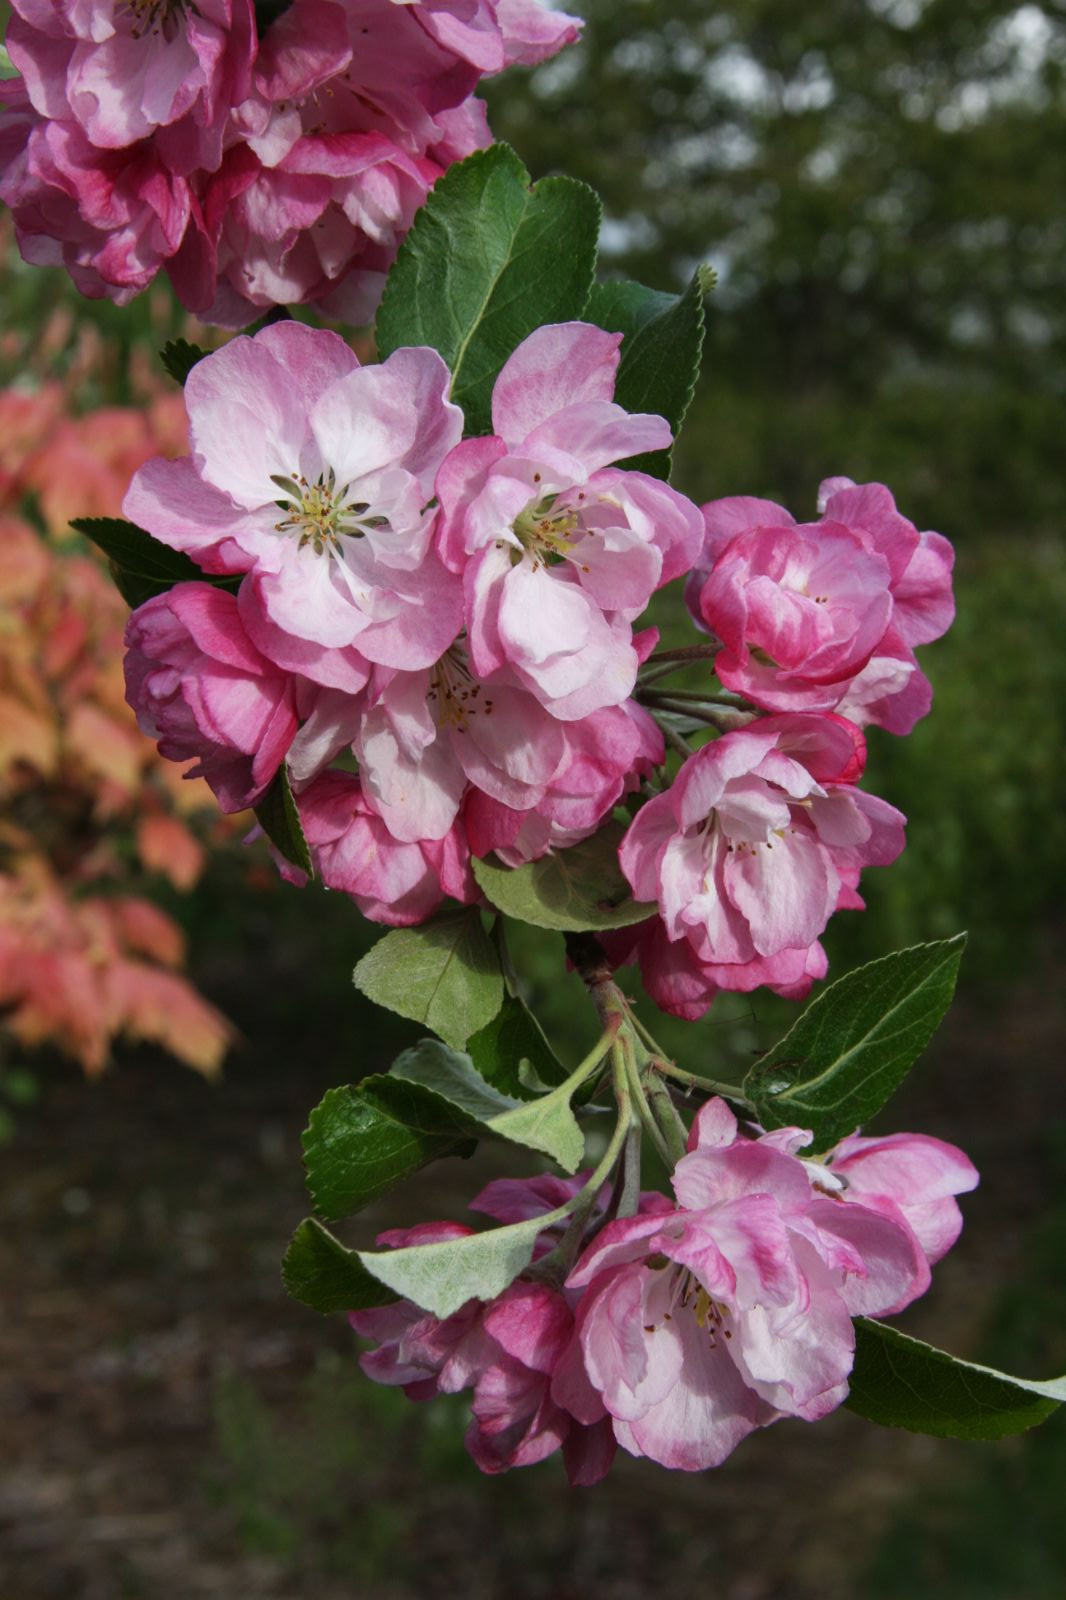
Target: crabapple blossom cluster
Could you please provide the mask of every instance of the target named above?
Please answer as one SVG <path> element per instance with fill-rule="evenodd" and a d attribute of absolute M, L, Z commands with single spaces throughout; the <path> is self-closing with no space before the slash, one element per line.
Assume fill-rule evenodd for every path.
<path fill-rule="evenodd" d="M 33 264 L 64 266 L 83 295 L 126 303 L 165 270 L 184 305 L 209 321 L 239 328 L 277 304 L 314 303 L 330 314 L 357 323 L 370 320 L 395 252 L 434 181 L 453 162 L 491 142 L 484 107 L 474 93 L 482 77 L 547 59 L 578 36 L 580 23 L 533 0 L 297 0 L 280 11 L 236 0 L 15 0 L 5 43 L 19 77 L 3 82 L 0 116 L 0 196 L 11 209 L 22 254 Z"/>
<path fill-rule="evenodd" d="M 561 1449 L 571 1483 L 589 1485 L 607 1474 L 617 1446 L 671 1468 L 696 1471 L 719 1465 L 750 1432 L 787 1417 L 817 1421 L 845 1399 L 855 1348 L 854 1316 L 900 1312 L 927 1289 L 931 1268 L 958 1238 L 962 1218 L 954 1196 L 974 1188 L 978 1174 L 960 1149 L 936 1139 L 915 1135 L 846 1138 L 820 1160 L 803 1158 L 812 1134 L 792 1127 L 743 1137 L 726 1102 L 714 1097 L 699 1110 L 672 1180 L 675 1199 L 645 1192 L 634 1215 L 604 1222 L 570 1269 L 561 1261 L 557 1228 L 543 1231 L 529 1273 L 489 1302 L 472 1299 L 447 1319 L 437 1319 L 407 1300 L 350 1314 L 355 1331 L 378 1345 L 361 1358 L 365 1373 L 419 1401 L 471 1388 L 473 1392 L 467 1447 L 481 1470 L 494 1473 L 540 1461 Z M 581 1183 L 544 1177 L 492 1182 L 470 1206 L 506 1225 L 549 1213 Z M 399 1248 L 463 1236 L 472 1230 L 436 1222 L 381 1235 L 378 1244 Z"/>
<path fill-rule="evenodd" d="M 950 618 L 949 554 L 937 535 L 917 535 L 881 486 L 833 487 L 827 518 L 799 537 L 786 523 L 749 528 L 764 502 L 716 502 L 702 511 L 660 479 L 617 464 L 672 443 L 663 417 L 625 412 L 613 399 L 621 338 L 581 321 L 540 327 L 503 364 L 492 395 L 492 434 L 466 439 L 443 359 L 430 348 L 399 349 L 378 365 L 363 366 L 340 337 L 287 320 L 233 341 L 192 368 L 185 389 L 192 454 L 150 461 L 136 472 L 123 506 L 132 521 L 227 584 L 185 582 L 139 607 L 128 625 L 127 693 L 144 729 L 173 760 L 195 758 L 226 812 L 257 804 L 284 766 L 312 857 L 324 884 L 352 895 L 369 918 L 399 925 L 421 922 L 446 898 L 476 902 L 471 855 L 518 866 L 588 838 L 627 796 L 636 810 L 619 855 L 634 896 L 657 914 L 603 940 L 615 963 L 639 960 L 650 995 L 668 1011 L 699 1017 L 718 991 L 768 987 L 797 998 L 827 969 L 819 938 L 835 909 L 863 905 L 856 886 L 863 866 L 891 862 L 903 847 L 903 816 L 856 785 L 866 759 L 863 733 L 835 704 L 876 720 L 882 703 L 855 687 L 899 641 L 926 638 Z M 693 752 L 669 784 L 654 694 L 642 705 L 637 675 L 658 635 L 633 629 L 656 589 L 686 574 L 704 625 L 729 642 L 733 614 L 719 599 L 754 539 L 765 573 L 747 576 L 739 653 L 747 702 L 746 722 Z M 803 667 L 800 635 L 837 676 L 798 692 L 799 708 L 761 715 L 765 662 L 785 657 Z"/>
<path fill-rule="evenodd" d="M 126 301 L 165 270 L 186 307 L 238 329 L 269 308 L 300 303 L 357 324 L 371 319 L 402 241 L 375 334 L 383 360 L 364 366 L 340 336 L 276 314 L 210 355 L 181 340 L 163 352 L 168 372 L 183 379 L 189 454 L 140 460 L 116 518 L 79 518 L 129 602 L 125 696 L 162 755 L 208 785 L 224 814 L 253 810 L 288 881 L 315 878 L 391 928 L 355 968 L 363 994 L 436 1034 L 322 1098 L 302 1141 L 315 1214 L 297 1228 L 282 1266 L 287 1289 L 318 1312 L 349 1312 L 369 1376 L 420 1400 L 471 1389 L 470 1454 L 490 1474 L 561 1453 L 572 1484 L 603 1479 L 617 1449 L 689 1472 L 719 1465 L 750 1432 L 787 1417 L 816 1421 L 842 1404 L 890 1424 L 983 1438 L 1032 1425 L 1066 1396 L 1066 1380 L 1020 1381 L 964 1363 L 877 1322 L 914 1302 L 962 1227 L 956 1197 L 978 1181 L 963 1152 L 934 1138 L 859 1132 L 903 1079 L 950 1002 L 961 938 L 895 953 L 833 983 L 737 1084 L 698 1074 L 667 1056 L 613 975 L 634 962 L 661 1009 L 694 1021 L 726 990 L 802 998 L 828 968 L 821 937 L 836 910 L 861 908 L 860 875 L 903 850 L 905 818 L 862 787 L 868 726 L 905 735 L 930 708 L 931 690 L 914 653 L 952 622 L 951 546 L 905 519 L 885 486 L 828 478 L 809 524 L 768 501 L 734 496 L 699 507 L 667 483 L 671 449 L 698 379 L 707 270 L 680 296 L 596 279 L 600 204 L 565 175 L 534 185 L 513 150 L 493 148 L 476 90 L 483 75 L 545 60 L 578 35 L 578 22 L 533 0 L 129 0 L 15 0 L 0 126 L 0 186 L 28 261 L 65 265 L 83 293 Z M 482 1139 L 536 1151 L 567 1175 L 496 1179 L 473 1202 L 489 1229 L 439 1222 L 385 1231 L 374 1249 L 347 1247 L 321 1221 L 351 1215 L 436 1157 L 467 1153 Z M 558 931 L 601 1022 L 600 1040 L 576 1068 L 563 1066 L 526 1005 L 505 944 L 511 920 Z M 642 1190 L 644 1141 L 670 1176 L 671 1194 Z M 698 631 L 662 648 L 656 625 L 679 617 Z M 688 606 L 648 608 L 674 582 Z M 444 169 L 474 153 L 416 216 Z"/>

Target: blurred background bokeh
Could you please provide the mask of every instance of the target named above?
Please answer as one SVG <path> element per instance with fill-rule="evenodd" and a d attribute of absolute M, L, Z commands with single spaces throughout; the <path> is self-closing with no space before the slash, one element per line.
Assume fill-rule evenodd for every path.
<path fill-rule="evenodd" d="M 374 934 L 340 898 L 280 886 L 264 856 L 164 768 L 125 717 L 117 668 L 122 608 L 66 519 L 116 511 L 128 473 L 149 454 L 182 449 L 181 400 L 155 353 L 175 331 L 210 343 L 159 288 L 124 311 L 79 300 L 61 276 L 24 267 L 0 218 L 0 1594 L 6 1599 L 398 1600 L 462 1594 L 474 1600 L 624 1600 L 710 1588 L 724 1600 L 1059 1600 L 1066 1591 L 1066 1424 L 991 1447 L 881 1432 L 844 1412 L 814 1428 L 791 1421 L 750 1440 L 719 1472 L 691 1479 L 623 1459 L 603 1487 L 570 1493 L 557 1463 L 488 1481 L 463 1456 L 461 1407 L 418 1408 L 360 1378 L 348 1330 L 285 1301 L 277 1273 L 287 1234 L 304 1213 L 298 1133 L 324 1088 L 385 1066 L 411 1031 L 360 1001 L 349 974 Z M 964 1355 L 1036 1376 L 1066 1370 L 1066 1067 L 1062 1010 L 1066 816 L 1063 798 L 1066 469 L 1066 6 L 975 0 L 573 0 L 588 20 L 584 44 L 535 74 L 511 73 L 492 90 L 492 124 L 538 175 L 561 168 L 591 182 L 606 199 L 605 269 L 675 288 L 703 261 L 716 267 L 704 374 L 678 455 L 676 482 L 697 500 L 753 492 L 812 517 L 818 480 L 833 473 L 888 482 L 906 514 L 956 543 L 958 623 L 922 660 L 937 693 L 932 715 L 905 741 L 873 731 L 868 784 L 910 815 L 908 852 L 890 871 L 868 874 L 868 912 L 840 916 L 828 940 L 836 973 L 906 943 L 971 930 L 957 1007 L 880 1126 L 928 1131 L 962 1143 L 984 1173 L 961 1243 L 905 1326 Z M 759 996 L 726 1000 L 670 1042 L 698 1070 L 737 1076 L 787 1021 L 788 1007 Z M 532 998 L 561 1053 L 579 1048 L 587 1025 L 555 940 L 523 939 L 516 953 Z M 443 1163 L 360 1224 L 458 1215 L 493 1162 Z M 679 599 L 665 596 L 655 620 L 678 627 Z"/>

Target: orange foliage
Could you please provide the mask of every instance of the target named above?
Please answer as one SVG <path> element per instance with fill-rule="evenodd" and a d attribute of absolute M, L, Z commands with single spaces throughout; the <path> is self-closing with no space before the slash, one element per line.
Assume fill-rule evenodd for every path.
<path fill-rule="evenodd" d="M 184 449 L 184 412 L 179 394 L 160 397 L 142 411 L 113 407 L 82 418 L 67 417 L 60 387 L 47 384 L 34 394 L 0 390 L 0 809 L 0 1024 L 26 1046 L 49 1041 L 73 1055 L 89 1073 L 103 1069 L 116 1037 L 154 1041 L 202 1072 L 216 1072 L 234 1035 L 231 1026 L 183 977 L 184 939 L 173 918 L 132 889 L 142 874 L 162 874 L 180 891 L 193 887 L 204 865 L 204 847 L 190 823 L 202 809 L 216 837 L 232 836 L 235 824 L 220 825 L 212 798 L 200 780 L 186 781 L 138 731 L 123 694 L 122 637 L 127 611 L 97 556 L 56 549 L 17 511 L 35 503 L 48 534 L 63 539 L 72 515 L 117 515 L 131 472 L 150 455 Z"/>

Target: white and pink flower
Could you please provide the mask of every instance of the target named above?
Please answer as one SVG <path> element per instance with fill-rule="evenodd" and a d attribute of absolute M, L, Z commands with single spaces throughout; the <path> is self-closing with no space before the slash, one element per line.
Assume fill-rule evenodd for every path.
<path fill-rule="evenodd" d="M 740 496 L 704 506 L 705 538 L 700 560 L 687 585 L 687 599 L 696 621 L 723 641 L 714 667 L 722 683 L 762 707 L 778 712 L 836 711 L 859 724 L 875 722 L 896 733 L 907 733 L 930 708 L 931 688 L 914 655 L 914 647 L 939 637 L 953 621 L 951 545 L 937 533 L 921 533 L 897 511 L 891 492 L 881 484 L 856 485 L 847 479 L 832 479 L 821 485 L 819 522 L 797 526 L 788 512 L 770 502 Z"/>
<path fill-rule="evenodd" d="M 818 939 L 836 908 L 862 906 L 856 887 L 862 866 L 889 864 L 902 850 L 904 818 L 895 808 L 855 787 L 865 762 L 865 743 L 859 730 L 839 716 L 763 717 L 712 742 L 685 762 L 671 787 L 642 807 L 622 842 L 619 860 L 638 900 L 658 903 L 660 918 L 610 942 L 615 961 L 639 957 L 648 993 L 665 1009 L 690 1018 L 702 1015 L 719 989 L 747 990 L 764 984 L 798 998 L 826 968 Z"/>
<path fill-rule="evenodd" d="M 661 731 L 647 712 L 634 702 L 606 708 L 578 721 L 564 724 L 566 756 L 534 809 L 515 810 L 477 789 L 470 789 L 464 805 L 464 818 L 473 854 L 479 857 L 494 853 L 509 866 L 518 866 L 555 850 L 567 848 L 594 833 L 625 795 L 634 791 L 645 777 L 663 761 L 665 752 Z"/>
<path fill-rule="evenodd" d="M 193 454 L 174 461 L 155 459 L 137 471 L 123 505 L 127 515 L 165 544 L 188 553 L 205 571 L 252 573 L 264 615 L 275 628 L 308 645 L 333 650 L 355 648 L 368 660 L 407 669 L 434 662 L 452 642 L 462 623 L 460 584 L 441 567 L 431 548 L 434 514 L 430 506 L 434 474 L 463 429 L 461 412 L 447 400 L 450 377 L 442 359 L 431 349 L 401 349 L 382 364 L 364 367 L 337 335 L 285 321 L 231 342 L 196 365 L 184 386 Z"/>
<path fill-rule="evenodd" d="M 673 433 L 663 417 L 627 413 L 613 401 L 621 337 L 581 322 L 543 326 L 523 341 L 505 363 L 493 388 L 493 435 L 466 440 L 449 455 L 436 480 L 441 509 L 438 545 L 444 564 L 463 580 L 471 660 L 481 675 L 507 666 L 558 718 L 579 718 L 627 699 L 639 664 L 630 626 L 658 587 L 690 569 L 703 537 L 699 513 L 689 501 L 654 477 L 612 466 L 619 460 L 670 446 Z"/>
<path fill-rule="evenodd" d="M 907 1174 L 896 1172 L 896 1188 L 906 1190 L 906 1205 L 873 1205 L 792 1152 L 810 1143 L 810 1134 L 794 1128 L 754 1139 L 738 1137 L 736 1119 L 722 1100 L 714 1099 L 697 1114 L 686 1154 L 673 1173 L 677 1210 L 609 1222 L 595 1238 L 567 1279 L 567 1289 L 584 1291 L 576 1316 L 581 1359 L 571 1356 L 557 1367 L 551 1395 L 581 1420 L 608 1411 L 621 1447 L 675 1469 L 697 1471 L 720 1464 L 748 1433 L 788 1415 L 816 1421 L 845 1399 L 854 1353 L 853 1316 L 896 1313 L 923 1292 L 930 1282 L 927 1255 L 906 1216 L 976 1183 L 976 1174 L 962 1153 L 945 1146 L 935 1174 L 915 1163 Z"/>
<path fill-rule="evenodd" d="M 315 303 L 332 316 L 369 322 L 396 250 L 434 182 L 451 163 L 492 142 L 483 105 L 472 95 L 481 78 L 513 64 L 543 61 L 579 35 L 580 23 L 529 0 L 294 0 L 259 36 L 252 0 L 131 0 L 18 0 L 6 40 L 21 78 L 5 81 L 0 119 L 0 195 L 12 209 L 20 248 L 34 264 L 64 265 L 83 294 L 126 302 L 165 268 L 186 308 L 223 325 L 242 327 L 275 304 Z"/>

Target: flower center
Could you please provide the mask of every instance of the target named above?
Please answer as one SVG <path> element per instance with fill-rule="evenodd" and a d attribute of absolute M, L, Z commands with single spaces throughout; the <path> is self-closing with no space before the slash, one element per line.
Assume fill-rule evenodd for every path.
<path fill-rule="evenodd" d="M 388 517 L 370 514 L 370 503 L 351 499 L 351 484 L 338 487 L 334 470 L 330 467 L 313 482 L 295 470 L 290 477 L 271 474 L 271 482 L 284 493 L 275 503 L 287 515 L 275 525 L 275 532 L 297 535 L 300 550 L 310 545 L 316 555 L 339 549 L 343 536 L 361 538 L 369 530 L 389 527 Z"/>
<path fill-rule="evenodd" d="M 513 531 L 524 551 L 532 557 L 536 566 L 556 565 L 573 554 L 572 547 L 576 537 L 587 531 L 582 525 L 580 509 L 572 507 L 557 508 L 558 495 L 550 492 L 529 503 L 512 524 Z M 516 551 L 513 557 L 516 563 L 523 557 Z"/>
<path fill-rule="evenodd" d="M 690 1310 L 700 1328 L 708 1333 L 710 1345 L 714 1349 L 719 1333 L 728 1341 L 733 1335 L 727 1324 L 729 1313 L 728 1307 L 714 1300 L 688 1269 L 675 1267 L 669 1289 L 667 1302 L 660 1321 L 644 1325 L 644 1332 L 651 1333 L 664 1323 L 672 1320 L 677 1313 Z M 654 1256 L 648 1259 L 647 1265 L 654 1270 L 661 1270 L 660 1263 L 667 1264 L 667 1258 Z"/>
<path fill-rule="evenodd" d="M 494 708 L 491 696 L 483 692 L 483 685 L 472 676 L 464 650 L 458 645 L 453 645 L 435 665 L 427 698 L 438 727 L 442 729 L 453 727 L 459 732 L 465 732 L 471 718 L 478 713 L 491 716 Z"/>
<path fill-rule="evenodd" d="M 188 9 L 196 9 L 191 0 L 126 0 L 126 4 L 119 10 L 125 10 L 132 20 L 131 36 L 137 40 L 152 32 L 163 33 L 169 40 L 176 34 L 178 21 Z"/>

